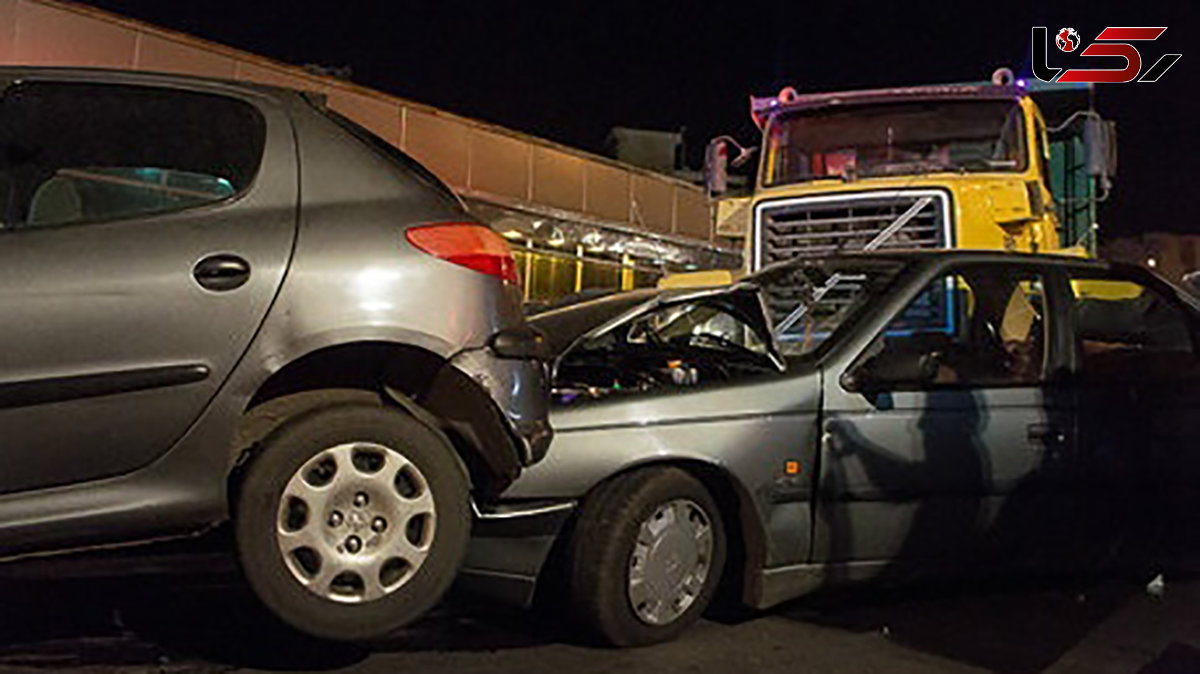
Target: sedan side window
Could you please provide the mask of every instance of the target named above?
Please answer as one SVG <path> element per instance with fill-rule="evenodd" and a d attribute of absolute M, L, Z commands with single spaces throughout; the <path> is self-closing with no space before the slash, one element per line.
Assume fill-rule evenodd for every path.
<path fill-rule="evenodd" d="M 1191 319 L 1180 305 L 1153 289 L 1133 281 L 1075 276 L 1071 283 L 1075 305 L 1077 350 L 1080 355 L 1083 380 L 1100 383 L 1113 382 L 1192 380 L 1200 378 L 1200 365 L 1196 357 Z"/>
<path fill-rule="evenodd" d="M 98 222 L 180 210 L 223 200 L 247 189 L 257 173 L 265 141 L 265 123 L 257 109 L 248 103 L 216 95 L 151 87 L 99 84 L 36 82 L 11 86 L 0 100 L 0 223 L 6 228 Z"/>
<path fill-rule="evenodd" d="M 849 371 L 850 387 L 895 390 L 910 390 L 951 387 L 990 387 L 1035 385 L 1043 381 L 1046 335 L 1044 287 L 1041 275 L 992 266 L 980 266 L 941 276 L 927 286 L 903 311 L 896 315 Z"/>

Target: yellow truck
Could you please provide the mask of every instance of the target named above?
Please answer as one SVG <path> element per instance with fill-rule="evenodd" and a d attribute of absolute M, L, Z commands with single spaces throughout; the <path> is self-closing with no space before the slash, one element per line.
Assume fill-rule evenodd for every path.
<path fill-rule="evenodd" d="M 715 201 L 718 235 L 745 239 L 745 271 L 754 271 L 774 262 L 867 248 L 956 248 L 1094 254 L 1097 204 L 1107 193 L 1115 167 L 1115 128 L 1088 108 L 1067 116 L 1067 122 L 1050 129 L 1032 94 L 1047 85 L 1031 86 L 1001 68 L 990 82 L 803 94 L 788 86 L 774 97 L 751 97 L 751 113 L 762 134 L 761 146 L 747 150 L 727 136 L 711 141 L 706 157 L 706 181 Z M 757 176 L 749 195 L 736 196 L 726 192 L 730 149 L 738 150 L 734 165 L 759 153 Z"/>

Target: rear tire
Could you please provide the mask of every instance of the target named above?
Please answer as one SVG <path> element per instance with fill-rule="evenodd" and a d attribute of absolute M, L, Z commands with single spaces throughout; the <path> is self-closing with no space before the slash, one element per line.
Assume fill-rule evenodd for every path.
<path fill-rule="evenodd" d="M 701 482 L 679 468 L 650 468 L 621 477 L 601 487 L 584 502 L 567 551 L 566 575 L 572 607 L 579 622 L 601 640 L 615 646 L 640 646 L 671 640 L 699 618 L 715 594 L 725 565 L 726 543 L 721 514 L 713 498 Z"/>
<path fill-rule="evenodd" d="M 309 411 L 279 425 L 262 442 L 241 483 L 234 516 L 238 561 L 251 588 L 268 609 L 295 629 L 322 638 L 345 641 L 367 641 L 386 637 L 428 611 L 449 588 L 465 555 L 470 526 L 468 482 L 464 468 L 444 436 L 401 411 L 383 406 L 359 403 L 334 405 Z"/>

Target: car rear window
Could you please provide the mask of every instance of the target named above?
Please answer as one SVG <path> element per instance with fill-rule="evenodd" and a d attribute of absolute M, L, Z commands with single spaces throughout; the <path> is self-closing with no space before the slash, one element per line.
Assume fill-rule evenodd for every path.
<path fill-rule="evenodd" d="M 366 128 L 341 114 L 324 106 L 317 106 L 321 112 L 387 160 L 403 169 L 459 207 L 463 207 L 463 203 L 453 191 L 434 174 L 414 159 L 393 145 Z"/>
<path fill-rule="evenodd" d="M 6 228 L 99 222 L 174 211 L 226 200 L 248 188 L 258 172 L 265 143 L 265 120 L 252 104 L 225 96 L 157 87 L 84 83 L 33 82 L 12 85 L 0 97 L 0 222 Z"/>

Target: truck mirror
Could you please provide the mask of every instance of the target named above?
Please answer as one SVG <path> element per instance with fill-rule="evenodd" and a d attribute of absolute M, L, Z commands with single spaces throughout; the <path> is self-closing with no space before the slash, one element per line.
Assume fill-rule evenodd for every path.
<path fill-rule="evenodd" d="M 729 178 L 728 171 L 729 167 L 739 167 L 747 163 L 754 155 L 758 147 L 745 147 L 727 134 L 711 139 L 706 149 L 704 173 L 706 186 L 710 195 L 722 194 L 728 191 L 729 185 Z M 731 146 L 738 152 L 731 162 L 729 158 L 729 150 Z"/>
<path fill-rule="evenodd" d="M 1090 114 L 1085 120 L 1085 124 L 1083 132 L 1083 140 L 1087 150 L 1089 174 L 1100 179 L 1106 183 L 1116 174 L 1117 155 L 1116 150 L 1116 130 L 1115 123 Z"/>
<path fill-rule="evenodd" d="M 726 137 L 719 137 L 711 140 L 706 148 L 704 168 L 704 177 L 707 190 L 710 195 L 724 194 L 728 189 L 728 145 Z"/>

